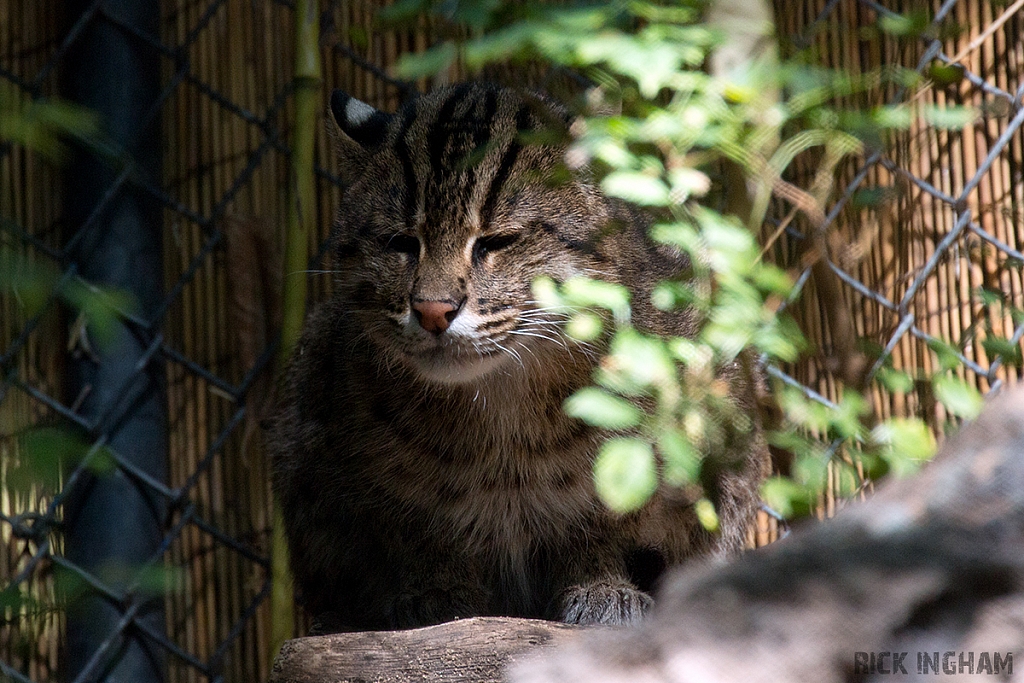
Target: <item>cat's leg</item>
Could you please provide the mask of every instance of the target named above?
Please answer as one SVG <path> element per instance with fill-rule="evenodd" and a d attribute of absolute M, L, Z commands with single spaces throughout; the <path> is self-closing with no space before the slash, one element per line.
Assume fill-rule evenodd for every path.
<path fill-rule="evenodd" d="M 303 586 L 304 603 L 313 617 L 314 626 L 318 633 L 413 628 L 486 613 L 489 595 L 479 577 L 478 565 L 453 548 L 442 546 L 432 540 L 423 526 L 385 515 L 334 511 L 330 520 L 320 520 L 296 538 L 304 542 L 301 547 L 293 543 L 293 561 L 299 585 Z"/>
<path fill-rule="evenodd" d="M 395 594 L 391 597 L 387 608 L 390 628 L 414 628 L 485 614 L 489 595 L 482 585 L 469 579 L 464 573 L 451 566 L 421 565 L 412 569 L 415 575 L 406 579 Z"/>
<path fill-rule="evenodd" d="M 407 518 L 400 524 L 392 524 L 386 529 L 378 528 L 376 535 L 385 542 L 394 583 L 376 602 L 375 607 L 385 613 L 389 628 L 414 628 L 464 618 L 486 614 L 490 594 L 482 579 L 479 564 L 456 544 L 447 539 L 440 539 L 423 525 Z"/>

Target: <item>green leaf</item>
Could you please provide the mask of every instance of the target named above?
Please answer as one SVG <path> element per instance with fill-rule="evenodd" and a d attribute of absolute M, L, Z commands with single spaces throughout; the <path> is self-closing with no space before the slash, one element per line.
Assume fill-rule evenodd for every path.
<path fill-rule="evenodd" d="M 811 452 L 798 453 L 792 465 L 792 476 L 795 481 L 804 485 L 808 490 L 821 491 L 826 484 L 828 475 L 827 460 L 817 456 Z"/>
<path fill-rule="evenodd" d="M 1020 343 L 1014 343 L 1009 340 L 995 336 L 988 336 L 982 342 L 983 347 L 990 358 L 1000 357 L 1006 365 L 1013 367 L 1020 367 L 1022 364 L 1022 355 Z"/>
<path fill-rule="evenodd" d="M 919 36 L 926 32 L 930 25 L 930 21 L 926 12 L 922 11 L 915 11 L 905 14 L 898 14 L 884 13 L 879 16 L 878 21 L 879 28 L 886 33 L 896 36 Z"/>
<path fill-rule="evenodd" d="M 591 341 L 597 339 L 601 334 L 603 330 L 603 322 L 599 316 L 588 311 L 584 311 L 573 315 L 568 322 L 565 329 L 567 334 L 573 338 L 582 341 Z"/>
<path fill-rule="evenodd" d="M 830 425 L 837 435 L 843 438 L 858 438 L 862 436 L 864 428 L 860 418 L 871 412 L 871 407 L 861 393 L 851 390 L 847 390 L 835 410 L 830 411 Z"/>
<path fill-rule="evenodd" d="M 968 419 L 973 419 L 979 414 L 984 402 L 982 395 L 977 389 L 967 384 L 962 380 L 956 377 L 947 375 L 941 375 L 933 378 L 933 387 L 937 398 L 952 414 Z"/>
<path fill-rule="evenodd" d="M 830 420 L 828 407 L 816 401 L 805 396 L 798 390 L 787 387 L 778 393 L 778 402 L 789 420 L 793 425 L 819 432 L 824 432 L 828 427 Z"/>
<path fill-rule="evenodd" d="M 681 24 L 689 24 L 699 19 L 701 13 L 694 7 L 669 5 L 665 6 L 650 2 L 642 2 L 638 0 L 629 3 L 629 9 L 639 17 L 654 23 Z M 706 40 L 711 40 L 709 36 Z"/>
<path fill-rule="evenodd" d="M 356 26 L 354 25 L 349 27 L 348 32 L 349 42 L 352 47 L 362 49 L 366 49 L 369 44 L 369 38 L 365 29 L 363 26 Z M 393 6 L 385 9 L 392 9 L 395 6 Z"/>
<path fill-rule="evenodd" d="M 467 65 L 473 68 L 479 68 L 490 62 L 499 61 L 506 59 L 518 51 L 527 52 L 541 30 L 537 24 L 526 22 L 495 31 L 467 44 L 465 50 L 465 58 Z"/>
<path fill-rule="evenodd" d="M 56 286 L 58 279 L 58 271 L 47 263 L 39 263 L 16 254 L 0 252 L 0 293 L 10 293 L 15 295 L 16 299 L 24 308 L 26 314 L 32 316 L 38 313 Z M 0 223 L 0 229 L 8 227 Z"/>
<path fill-rule="evenodd" d="M 861 188 L 855 191 L 852 200 L 851 204 L 856 207 L 877 207 L 888 201 L 894 200 L 898 196 L 896 191 L 890 186 L 874 186 L 876 187 Z"/>
<path fill-rule="evenodd" d="M 677 486 L 682 486 L 698 482 L 701 465 L 701 456 L 686 436 L 674 429 L 667 429 L 658 437 L 658 447 L 663 457 L 665 465 L 664 476 L 667 483 Z"/>
<path fill-rule="evenodd" d="M 794 284 L 789 274 L 783 270 L 771 264 L 763 264 L 755 268 L 751 273 L 754 284 L 763 292 L 777 295 L 784 298 L 789 296 L 792 290 Z"/>
<path fill-rule="evenodd" d="M 457 57 L 457 49 L 454 43 L 449 41 L 440 44 L 420 54 L 413 54 L 407 53 L 401 56 L 394 68 L 395 72 L 398 77 L 411 80 L 436 74 L 446 69 L 454 63 Z"/>
<path fill-rule="evenodd" d="M 18 614 L 21 610 L 25 610 L 34 608 L 39 609 L 42 605 L 29 594 L 27 590 L 23 592 L 23 589 L 18 585 L 9 585 L 0 592 L 0 611 L 6 614 Z"/>
<path fill-rule="evenodd" d="M 1014 326 L 1018 326 L 1024 323 L 1024 310 L 1014 307 L 1009 308 L 1009 313 L 1014 324 Z M 1024 264 L 1021 264 L 1021 268 L 1024 269 Z"/>
<path fill-rule="evenodd" d="M 913 113 L 908 107 L 886 106 L 882 106 L 874 109 L 871 113 L 871 118 L 874 124 L 884 128 L 906 129 L 910 126 L 914 118 Z"/>
<path fill-rule="evenodd" d="M 59 484 L 61 472 L 80 463 L 90 450 L 90 445 L 72 432 L 52 427 L 42 427 L 25 432 L 20 439 L 20 458 L 11 462 L 7 470 L 7 482 L 10 488 L 27 492 L 39 486 L 50 490 Z M 97 474 L 109 474 L 116 468 L 116 461 L 106 448 L 93 453 L 89 463 L 89 470 Z"/>
<path fill-rule="evenodd" d="M 73 104 L 59 101 L 37 101 L 22 105 L 17 103 L 11 104 L 5 99 L 0 102 L 0 140 L 17 143 L 42 154 L 57 162 L 63 161 L 67 151 L 64 141 L 68 138 L 89 142 L 99 135 L 99 117 L 92 111 Z"/>
<path fill-rule="evenodd" d="M 884 421 L 871 431 L 871 441 L 880 447 L 880 455 L 888 464 L 890 469 L 898 476 L 903 476 L 917 470 L 922 463 L 932 458 L 936 450 L 936 441 L 930 429 L 922 420 L 897 418 Z"/>
<path fill-rule="evenodd" d="M 605 443 L 600 450 L 595 462 L 594 471 L 596 491 L 603 502 L 615 512 L 626 513 L 638 509 L 647 501 L 657 488 L 657 476 L 653 451 L 648 443 L 635 438 L 614 438 Z"/>
<path fill-rule="evenodd" d="M 779 316 L 773 313 L 776 317 L 771 318 L 763 328 L 759 328 L 754 338 L 756 348 L 770 357 L 787 362 L 796 361 L 802 351 L 807 348 L 807 343 L 799 327 L 793 319 L 787 315 Z"/>
<path fill-rule="evenodd" d="M 707 249 L 708 264 L 716 272 L 725 276 L 742 277 L 751 272 L 757 262 L 759 249 L 751 232 L 734 218 L 727 218 L 704 209 L 699 209 L 694 213 L 698 215 L 702 229 L 701 236 Z"/>
<path fill-rule="evenodd" d="M 573 277 L 566 281 L 561 288 L 561 295 L 572 305 L 582 307 L 599 307 L 611 310 L 618 323 L 622 324 L 628 321 L 630 309 L 630 294 L 628 289 L 621 285 L 583 277 Z"/>
<path fill-rule="evenodd" d="M 377 14 L 377 18 L 382 22 L 386 24 L 395 24 L 409 22 L 415 19 L 421 14 L 429 10 L 431 4 L 431 0 L 397 0 L 389 6 L 381 8 Z"/>
<path fill-rule="evenodd" d="M 670 311 L 687 302 L 689 292 L 689 288 L 681 283 L 661 281 L 655 286 L 651 294 L 651 302 L 658 309 L 664 311 Z"/>
<path fill-rule="evenodd" d="M 926 106 L 921 109 L 921 115 L 925 122 L 936 128 L 943 129 L 960 129 L 976 120 L 980 114 L 977 109 L 969 107 L 958 107 L 948 106 L 944 107 L 932 106 Z"/>
<path fill-rule="evenodd" d="M 624 199 L 631 202 L 643 205 L 659 206 L 669 203 L 669 189 L 661 179 L 642 173 L 631 171 L 617 171 L 606 176 L 602 182 L 602 187 L 607 194 Z"/>
<path fill-rule="evenodd" d="M 685 364 L 686 366 L 700 370 L 705 368 L 711 364 L 713 360 L 713 350 L 706 345 L 694 341 L 683 337 L 674 337 L 669 342 L 669 348 L 674 358 Z"/>
<path fill-rule="evenodd" d="M 713 503 L 708 498 L 701 498 L 696 502 L 694 507 L 698 520 L 705 529 L 711 532 L 717 532 L 719 528 L 719 519 Z"/>
<path fill-rule="evenodd" d="M 676 377 L 676 371 L 670 354 L 663 339 L 643 334 L 632 328 L 622 328 L 616 334 L 611 345 L 611 356 L 616 370 L 638 386 L 663 385 Z"/>
<path fill-rule="evenodd" d="M 1007 296 L 1004 292 L 986 287 L 978 287 L 975 294 L 980 298 L 983 303 L 988 306 L 993 306 L 999 304 L 1003 304 L 1006 302 Z"/>
<path fill-rule="evenodd" d="M 701 246 L 700 236 L 692 226 L 684 223 L 658 223 L 651 227 L 649 233 L 652 239 L 658 242 L 680 248 L 691 253 Z"/>
<path fill-rule="evenodd" d="M 927 342 L 929 347 L 935 353 L 941 370 L 951 370 L 959 367 L 962 363 L 958 350 L 953 346 L 944 341 L 937 339 L 932 339 Z"/>
<path fill-rule="evenodd" d="M 111 288 L 103 288 L 74 281 L 62 291 L 66 301 L 79 310 L 82 317 L 88 324 L 88 331 L 101 347 L 112 343 L 120 326 L 119 313 L 131 314 L 137 310 L 136 299 L 128 292 Z"/>
<path fill-rule="evenodd" d="M 158 566 L 145 566 L 139 567 L 133 571 L 129 567 L 129 573 L 134 591 L 142 595 L 157 597 L 174 592 L 177 587 L 183 585 L 186 579 L 184 569 L 176 566 L 156 565 Z"/>
<path fill-rule="evenodd" d="M 943 88 L 959 83 L 964 80 L 966 69 L 960 64 L 945 64 L 935 60 L 925 71 L 925 75 L 937 85 Z"/>
<path fill-rule="evenodd" d="M 642 414 L 633 404 L 604 390 L 594 387 L 584 387 L 565 400 L 564 409 L 568 415 L 582 420 L 591 425 L 607 429 L 618 430 L 636 426 L 640 421 Z"/>
<path fill-rule="evenodd" d="M 785 518 L 791 518 L 800 510 L 809 506 L 810 495 L 807 489 L 790 479 L 778 476 L 767 479 L 762 485 L 762 497 L 766 504 Z"/>
<path fill-rule="evenodd" d="M 562 296 L 557 284 L 552 278 L 545 276 L 541 276 L 534 279 L 531 284 L 531 290 L 534 297 L 540 307 L 558 310 L 566 308 L 567 304 Z"/>
<path fill-rule="evenodd" d="M 912 391 L 914 387 L 914 379 L 907 373 L 887 367 L 881 367 L 876 376 L 879 382 L 889 391 L 895 393 L 907 393 Z"/>
<path fill-rule="evenodd" d="M 702 197 L 710 190 L 711 184 L 710 178 L 704 173 L 695 169 L 683 167 L 670 171 L 668 175 L 671 185 L 670 198 L 673 203 L 680 204 L 684 202 L 692 196 Z"/>

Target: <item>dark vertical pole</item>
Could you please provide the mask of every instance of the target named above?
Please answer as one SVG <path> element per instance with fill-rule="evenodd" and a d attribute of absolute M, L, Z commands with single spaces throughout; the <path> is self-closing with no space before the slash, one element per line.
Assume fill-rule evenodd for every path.
<path fill-rule="evenodd" d="M 159 120 L 151 114 L 159 92 L 159 56 L 151 45 L 102 17 L 104 11 L 145 35 L 159 36 L 160 4 L 158 0 L 104 0 L 65 61 L 65 96 L 99 113 L 113 148 L 124 152 L 123 158 L 112 162 L 84 152 L 68 167 L 66 207 L 74 246 L 69 256 L 87 281 L 131 293 L 142 318 L 156 309 L 162 299 L 161 210 L 145 193 L 127 181 L 108 200 L 101 212 L 89 221 L 128 163 L 132 177 L 158 183 L 161 178 Z M 106 344 L 94 344 L 95 355 L 71 360 L 70 396 L 84 398 L 79 412 L 98 425 L 92 438 L 107 435 L 111 450 L 160 482 L 167 481 L 167 439 L 162 366 L 157 362 L 141 363 L 153 333 L 119 324 Z M 120 470 L 88 477 L 74 488 L 65 508 L 65 556 L 120 592 L 127 590 L 140 567 L 158 551 L 166 518 L 166 502 L 144 484 Z M 67 680 L 149 683 L 165 679 L 162 650 L 131 626 L 118 630 L 127 610 L 137 610 L 137 618 L 159 632 L 164 632 L 163 596 L 141 591 L 119 604 L 92 592 L 74 601 L 67 610 Z M 67 0 L 71 21 L 92 9 L 95 0 Z"/>

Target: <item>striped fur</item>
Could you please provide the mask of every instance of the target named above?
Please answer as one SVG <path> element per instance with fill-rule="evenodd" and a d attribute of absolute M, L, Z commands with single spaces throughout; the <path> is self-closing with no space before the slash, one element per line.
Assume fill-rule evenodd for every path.
<path fill-rule="evenodd" d="M 604 509 L 593 492 L 592 461 L 602 435 L 563 414 L 562 402 L 590 380 L 602 347 L 573 341 L 562 332 L 563 314 L 533 302 L 531 283 L 541 275 L 560 281 L 581 273 L 626 285 L 634 294 L 634 322 L 662 334 L 693 335 L 690 315 L 661 313 L 648 303 L 653 283 L 680 274 L 686 262 L 647 241 L 645 220 L 603 196 L 583 174 L 568 174 L 563 164 L 568 117 L 563 110 L 539 96 L 478 84 L 464 84 L 436 91 L 386 115 L 338 92 L 332 97 L 342 175 L 347 182 L 335 235 L 335 294 L 312 315 L 288 373 L 287 388 L 272 433 L 276 491 L 283 505 L 295 574 L 306 604 L 324 630 L 411 627 L 470 615 L 499 614 L 556 618 L 574 622 L 631 622 L 651 604 L 645 591 L 663 569 L 695 555 L 739 550 L 757 500 L 757 486 L 767 462 L 763 443 L 756 429 L 733 457 L 739 471 L 727 471 L 716 481 L 724 532 L 713 536 L 699 527 L 692 509 L 693 493 L 665 488 L 641 511 L 621 518 Z M 752 410 L 752 387 L 737 373 L 729 377 L 741 402 Z"/>

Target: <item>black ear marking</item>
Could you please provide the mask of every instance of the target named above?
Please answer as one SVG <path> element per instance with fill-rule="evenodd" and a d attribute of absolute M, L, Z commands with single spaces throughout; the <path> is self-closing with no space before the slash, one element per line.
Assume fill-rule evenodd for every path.
<path fill-rule="evenodd" d="M 334 90 L 331 96 L 330 105 L 334 119 L 341 131 L 361 146 L 370 149 L 375 147 L 382 141 L 386 127 L 394 115 L 382 112 L 340 90 Z"/>

